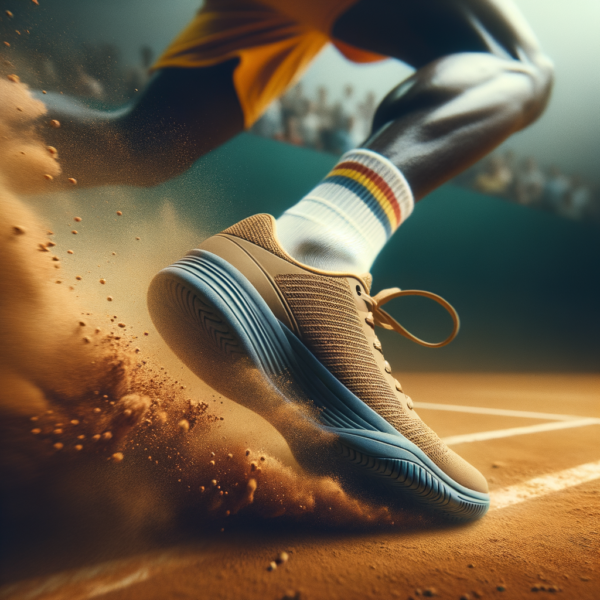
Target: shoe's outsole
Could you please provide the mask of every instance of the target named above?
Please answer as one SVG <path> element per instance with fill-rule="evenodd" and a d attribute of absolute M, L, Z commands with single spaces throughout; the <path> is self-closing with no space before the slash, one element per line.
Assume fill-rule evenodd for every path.
<path fill-rule="evenodd" d="M 336 442 L 324 451 L 336 456 L 319 455 L 320 470 L 329 463 L 333 475 L 341 458 L 358 473 L 377 477 L 385 486 L 453 518 L 471 520 L 483 516 L 489 508 L 489 495 L 466 488 L 449 477 L 419 449 L 345 387 L 325 368 L 293 333 L 275 317 L 258 292 L 240 272 L 220 257 L 203 250 L 194 250 L 181 260 L 157 274 L 148 290 L 148 305 L 153 322 L 167 343 L 191 370 L 217 390 L 269 418 L 269 410 L 259 410 L 244 398 L 256 398 L 246 390 L 261 384 L 266 392 L 274 392 L 285 401 L 296 403 L 309 399 L 317 410 L 315 414 L 303 417 L 321 430 L 335 435 Z M 310 458 L 295 451 L 301 465 L 311 469 Z M 232 389 L 239 389 L 239 395 L 232 394 Z"/>

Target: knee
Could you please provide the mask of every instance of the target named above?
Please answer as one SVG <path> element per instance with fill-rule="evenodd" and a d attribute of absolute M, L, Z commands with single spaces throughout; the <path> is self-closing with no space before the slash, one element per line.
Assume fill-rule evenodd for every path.
<path fill-rule="evenodd" d="M 485 87 L 490 95 L 488 101 L 494 98 L 499 105 L 510 106 L 515 112 L 515 118 L 522 121 L 521 127 L 525 127 L 541 115 L 549 100 L 554 78 L 554 69 L 552 61 L 541 51 L 534 55 L 525 53 L 519 59 L 505 58 L 486 53 L 471 53 L 457 54 L 442 58 L 430 66 L 433 70 L 432 82 L 435 88 L 442 90 L 447 94 L 461 94 L 470 89 Z"/>

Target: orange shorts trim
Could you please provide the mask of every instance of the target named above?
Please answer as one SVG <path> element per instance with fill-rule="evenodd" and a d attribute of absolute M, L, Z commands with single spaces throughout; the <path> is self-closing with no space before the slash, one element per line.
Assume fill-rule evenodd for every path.
<path fill-rule="evenodd" d="M 358 0 L 208 0 L 194 19 L 173 42 L 154 66 L 153 70 L 171 67 L 196 68 L 214 65 L 236 57 L 241 61 L 233 73 L 234 85 L 244 114 L 245 126 L 250 127 L 274 99 L 280 96 L 301 77 L 312 61 L 328 42 L 333 42 L 345 56 L 355 62 L 372 62 L 386 58 L 342 43 L 331 38 L 331 29 L 337 18 Z"/>

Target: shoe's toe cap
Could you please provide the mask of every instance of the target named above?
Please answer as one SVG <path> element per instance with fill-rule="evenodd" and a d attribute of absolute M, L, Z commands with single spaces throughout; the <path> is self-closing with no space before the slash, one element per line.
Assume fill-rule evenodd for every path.
<path fill-rule="evenodd" d="M 448 476 L 461 485 L 471 490 L 482 493 L 489 493 L 488 484 L 486 478 L 474 467 L 452 450 L 448 448 L 448 452 L 444 455 L 443 464 L 440 466 Z"/>

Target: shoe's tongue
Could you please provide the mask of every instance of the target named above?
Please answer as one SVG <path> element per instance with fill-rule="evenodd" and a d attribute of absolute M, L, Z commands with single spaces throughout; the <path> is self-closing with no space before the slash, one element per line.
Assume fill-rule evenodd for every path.
<path fill-rule="evenodd" d="M 369 273 L 365 273 L 360 276 L 361 278 L 364 282 L 367 288 L 367 293 L 370 294 L 370 290 L 372 285 L 373 278 L 371 274 Z"/>

